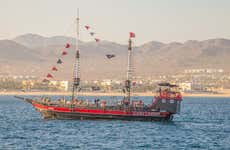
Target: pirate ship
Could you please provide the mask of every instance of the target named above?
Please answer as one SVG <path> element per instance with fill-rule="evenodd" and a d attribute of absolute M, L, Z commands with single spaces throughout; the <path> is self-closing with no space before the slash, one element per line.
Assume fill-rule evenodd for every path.
<path fill-rule="evenodd" d="M 115 104 L 111 105 L 107 105 L 108 101 L 104 100 L 97 99 L 93 102 L 89 102 L 86 100 L 80 99 L 76 96 L 80 88 L 80 51 L 78 43 L 79 43 L 79 23 L 80 19 L 78 14 L 77 21 L 76 51 L 73 73 L 73 78 L 72 95 L 70 100 L 60 99 L 52 100 L 48 97 L 36 99 L 30 98 L 16 97 L 31 104 L 41 114 L 44 119 L 76 119 L 83 120 L 87 119 L 98 120 L 102 119 L 105 120 L 119 120 L 142 121 L 153 121 L 168 120 L 172 120 L 174 114 L 179 113 L 182 97 L 179 91 L 177 91 L 177 86 L 169 83 L 163 83 L 159 84 L 159 89 L 151 104 L 146 105 L 143 101 L 139 100 L 132 100 L 131 94 L 132 86 L 132 60 L 133 46 L 132 42 L 135 37 L 134 33 L 130 32 L 128 43 L 128 60 L 127 75 L 123 91 L 126 95 L 122 99 Z M 49 73 L 46 78 L 50 78 L 53 76 Z M 57 67 L 53 67 L 52 70 L 56 71 Z M 85 26 L 87 30 L 90 26 Z M 96 38 L 96 43 L 100 40 Z M 66 46 L 67 48 L 71 45 L 67 44 Z M 59 59 L 57 63 L 62 63 Z M 108 57 L 111 58 L 115 56 L 113 55 Z"/>

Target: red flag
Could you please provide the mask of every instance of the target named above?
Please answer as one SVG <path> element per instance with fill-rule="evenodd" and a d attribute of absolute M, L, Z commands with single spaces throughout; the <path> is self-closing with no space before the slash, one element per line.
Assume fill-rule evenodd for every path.
<path fill-rule="evenodd" d="M 67 55 L 67 53 L 68 52 L 64 51 L 63 50 L 62 55 Z"/>
<path fill-rule="evenodd" d="M 59 70 L 55 67 L 52 67 L 52 71 L 57 71 Z"/>
<path fill-rule="evenodd" d="M 70 44 L 68 42 L 65 47 L 66 48 L 70 48 Z"/>
<path fill-rule="evenodd" d="M 90 27 L 90 26 L 86 25 L 85 27 L 88 31 Z"/>
<path fill-rule="evenodd" d="M 101 40 L 97 38 L 96 39 L 95 37 L 95 41 L 98 42 Z"/>
<path fill-rule="evenodd" d="M 130 38 L 135 38 L 136 34 L 135 36 L 135 33 L 131 32 L 128 34 L 130 34 Z"/>
<path fill-rule="evenodd" d="M 49 78 L 53 78 L 53 76 L 52 75 L 48 73 L 46 77 Z"/>

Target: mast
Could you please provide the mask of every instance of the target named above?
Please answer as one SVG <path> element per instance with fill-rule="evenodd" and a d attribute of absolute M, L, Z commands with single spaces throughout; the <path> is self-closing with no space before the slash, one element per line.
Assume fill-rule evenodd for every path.
<path fill-rule="evenodd" d="M 76 52 L 74 64 L 73 73 L 73 80 L 72 95 L 72 100 L 74 100 L 75 94 L 75 90 L 78 90 L 80 83 L 80 53 L 79 44 L 79 40 L 80 30 L 79 32 L 80 25 L 79 10 L 80 9 L 77 9 L 77 13 L 76 24 L 77 25 L 76 28 L 76 48 L 75 46 Z"/>
<path fill-rule="evenodd" d="M 127 71 L 127 75 L 125 83 L 126 93 L 126 104 L 130 104 L 131 89 L 132 71 L 133 73 L 132 66 L 132 42 L 131 38 L 129 38 L 128 47 L 128 62 Z"/>

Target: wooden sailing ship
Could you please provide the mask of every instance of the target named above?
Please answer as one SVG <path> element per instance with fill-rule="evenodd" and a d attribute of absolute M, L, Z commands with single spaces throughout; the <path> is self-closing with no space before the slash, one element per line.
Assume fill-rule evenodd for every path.
<path fill-rule="evenodd" d="M 44 119 L 73 119 L 86 120 L 84 119 L 99 120 L 101 119 L 106 120 L 116 120 L 149 121 L 172 120 L 174 114 L 178 113 L 180 110 L 180 106 L 182 99 L 180 92 L 175 90 L 176 86 L 168 83 L 159 84 L 160 87 L 158 91 L 151 104 L 145 105 L 143 101 L 135 101 L 131 99 L 132 79 L 132 40 L 135 36 L 131 31 L 128 43 L 128 61 L 127 78 L 125 82 L 124 90 L 125 94 L 124 98 L 119 101 L 113 105 L 107 105 L 108 101 L 104 100 L 95 99 L 95 101 L 91 103 L 85 100 L 80 99 L 75 95 L 79 89 L 80 83 L 80 60 L 79 37 L 79 23 L 80 19 L 78 14 L 77 21 L 77 27 L 76 50 L 75 61 L 74 65 L 73 78 L 72 95 L 70 100 L 60 99 L 52 100 L 49 97 L 37 99 L 32 99 L 28 98 L 18 97 L 16 98 L 22 99 L 27 102 L 31 104 L 41 114 Z"/>

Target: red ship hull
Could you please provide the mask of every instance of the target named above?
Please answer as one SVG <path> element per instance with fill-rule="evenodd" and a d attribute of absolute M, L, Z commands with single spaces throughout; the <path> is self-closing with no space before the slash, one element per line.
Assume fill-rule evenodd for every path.
<path fill-rule="evenodd" d="M 172 114 L 168 112 L 159 112 L 139 111 L 135 111 L 115 110 L 97 109 L 79 108 L 59 107 L 42 105 L 42 104 L 35 102 L 37 101 L 32 101 L 31 104 L 40 112 L 44 119 L 66 119 L 87 120 L 117 120 L 138 121 L 164 121 L 171 120 L 172 118 Z"/>

